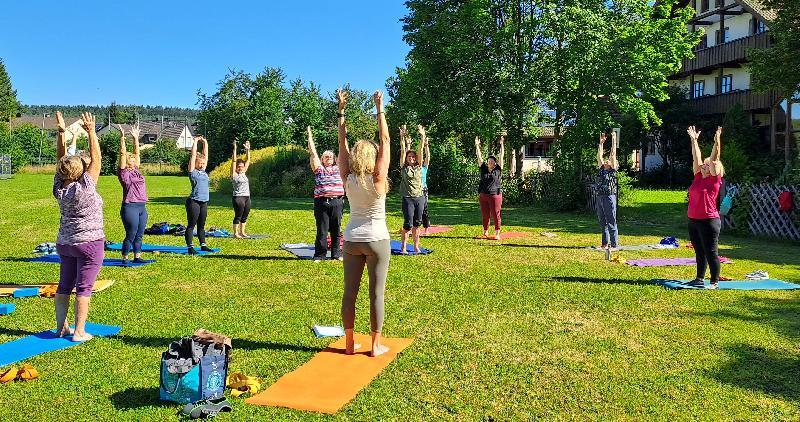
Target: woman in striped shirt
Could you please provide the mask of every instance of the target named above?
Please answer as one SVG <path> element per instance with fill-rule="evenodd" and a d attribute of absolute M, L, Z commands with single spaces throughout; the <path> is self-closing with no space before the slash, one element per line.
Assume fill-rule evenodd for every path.
<path fill-rule="evenodd" d="M 330 246 L 331 258 L 342 261 L 341 240 L 341 224 L 343 209 L 344 188 L 339 168 L 336 163 L 334 153 L 329 150 L 324 151 L 321 157 L 317 154 L 313 139 L 312 130 L 308 125 L 307 131 L 310 165 L 315 177 L 314 200 L 314 214 L 316 222 L 316 233 L 314 262 L 319 262 L 326 259 L 328 254 L 328 234 L 330 234 Z"/>

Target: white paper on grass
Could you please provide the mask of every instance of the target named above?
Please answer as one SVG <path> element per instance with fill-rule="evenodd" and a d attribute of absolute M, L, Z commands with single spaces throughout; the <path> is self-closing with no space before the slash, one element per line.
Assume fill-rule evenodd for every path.
<path fill-rule="evenodd" d="M 324 326 L 316 325 L 313 327 L 313 331 L 316 337 L 340 337 L 345 335 L 344 329 L 340 326 Z"/>

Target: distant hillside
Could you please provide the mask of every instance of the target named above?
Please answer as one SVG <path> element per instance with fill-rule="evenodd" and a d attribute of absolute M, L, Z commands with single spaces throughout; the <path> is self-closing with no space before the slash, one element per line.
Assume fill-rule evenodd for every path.
<path fill-rule="evenodd" d="M 24 105 L 23 110 L 21 114 L 30 115 L 54 114 L 56 110 L 60 110 L 67 117 L 78 117 L 81 112 L 88 111 L 98 116 L 98 120 L 104 121 L 108 119 L 100 116 L 108 116 L 110 107 L 117 107 L 117 113 L 134 116 L 138 114 L 140 120 L 157 120 L 162 116 L 169 119 L 176 120 L 181 120 L 186 119 L 190 121 L 196 120 L 199 110 L 186 108 L 155 106 L 131 105 L 115 105 L 109 106 L 87 105 Z"/>

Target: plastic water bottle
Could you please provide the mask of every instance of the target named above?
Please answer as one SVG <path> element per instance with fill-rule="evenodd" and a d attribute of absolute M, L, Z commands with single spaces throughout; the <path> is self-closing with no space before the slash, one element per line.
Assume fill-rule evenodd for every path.
<path fill-rule="evenodd" d="M 610 248 L 606 248 L 605 251 L 605 257 L 607 261 L 610 261 L 612 256 Z"/>

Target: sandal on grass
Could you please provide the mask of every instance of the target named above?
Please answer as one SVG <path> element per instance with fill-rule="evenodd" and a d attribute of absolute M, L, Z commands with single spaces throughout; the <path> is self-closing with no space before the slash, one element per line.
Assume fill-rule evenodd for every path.
<path fill-rule="evenodd" d="M 258 392 L 261 386 L 261 382 L 257 378 L 244 375 L 238 372 L 229 375 L 226 381 L 227 387 L 231 389 L 231 395 L 234 397 L 239 397 L 245 394 L 249 393 L 253 395 Z"/>
<path fill-rule="evenodd" d="M 216 417 L 218 413 L 225 412 L 231 412 L 232 408 L 229 402 L 223 397 L 222 398 L 201 400 L 193 403 L 187 404 L 180 413 L 182 416 L 187 416 L 191 419 L 203 419 Z"/>
<path fill-rule="evenodd" d="M 12 367 L 1 373 L 0 374 L 0 384 L 8 383 L 9 382 L 13 381 L 17 378 L 18 374 L 18 370 L 16 368 Z"/>
<path fill-rule="evenodd" d="M 26 381 L 37 379 L 39 376 L 37 369 L 32 366 L 28 364 L 24 364 L 22 368 L 19 371 L 17 376 L 19 380 Z"/>

